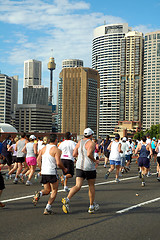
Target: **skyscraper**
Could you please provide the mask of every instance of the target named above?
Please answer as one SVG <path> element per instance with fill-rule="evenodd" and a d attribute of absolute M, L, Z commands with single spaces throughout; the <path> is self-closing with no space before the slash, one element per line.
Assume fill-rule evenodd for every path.
<path fill-rule="evenodd" d="M 92 68 L 97 69 L 100 75 L 100 105 L 99 128 L 99 135 L 104 136 L 113 132 L 116 125 L 118 123 L 119 117 L 120 82 L 120 58 L 121 54 L 120 52 L 121 44 L 121 40 L 125 35 L 127 33 L 132 29 L 129 28 L 127 23 L 120 24 L 104 25 L 99 27 L 94 30 L 94 36 L 92 50 Z"/>
<path fill-rule="evenodd" d="M 12 77 L 10 77 L 4 74 L 0 74 L 0 122 L 5 123 L 11 124 L 11 114 L 14 110 L 14 104 L 17 104 L 18 98 L 18 76 Z"/>
<path fill-rule="evenodd" d="M 99 75 L 97 71 L 89 68 L 79 67 L 75 67 L 71 68 L 63 68 L 60 74 L 59 94 L 58 99 L 59 99 L 58 104 L 59 126 L 59 131 L 64 132 L 68 131 L 75 132 L 79 135 L 83 135 L 83 132 L 86 127 L 92 128 L 96 135 L 97 132 L 97 117 L 98 113 L 99 95 L 98 88 L 99 90 Z"/>
<path fill-rule="evenodd" d="M 32 59 L 30 60 L 24 61 L 24 88 L 35 85 L 41 85 L 41 67 L 42 69 L 41 65 L 42 65 L 41 61 L 37 61 L 37 60 Z"/>
<path fill-rule="evenodd" d="M 156 32 L 147 33 L 145 36 L 144 53 L 144 77 L 143 96 L 143 130 L 148 129 L 153 125 L 159 124 L 160 122 L 160 31 L 156 31 Z"/>
<path fill-rule="evenodd" d="M 23 88 L 23 104 L 33 104 L 44 105 L 48 105 L 48 88 L 46 87 L 44 87 L 40 85 L 35 85 L 37 86 L 33 86 L 28 88 Z"/>
<path fill-rule="evenodd" d="M 83 67 L 83 61 L 78 59 L 66 59 L 62 61 L 62 68 L 71 67 Z"/>
<path fill-rule="evenodd" d="M 142 92 L 143 70 L 143 34 L 135 31 L 126 34 L 124 38 L 121 39 L 121 61 L 120 76 L 120 121 L 128 120 L 129 121 L 142 121 Z"/>

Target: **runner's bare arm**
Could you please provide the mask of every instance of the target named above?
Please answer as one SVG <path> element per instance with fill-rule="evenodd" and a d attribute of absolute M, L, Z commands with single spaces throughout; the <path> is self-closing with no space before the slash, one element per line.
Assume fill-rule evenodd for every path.
<path fill-rule="evenodd" d="M 73 152 L 73 157 L 77 157 L 78 155 L 78 149 L 80 144 L 80 140 L 74 149 Z"/>
<path fill-rule="evenodd" d="M 139 153 L 137 152 L 140 151 L 141 147 L 141 143 L 139 143 L 135 151 L 135 154 Z"/>
<path fill-rule="evenodd" d="M 57 148 L 55 151 L 55 156 L 56 162 L 58 167 L 61 168 L 65 173 L 69 170 L 66 168 L 65 168 L 62 162 L 60 157 L 61 157 L 62 150 L 61 152 L 61 150 Z"/>
<path fill-rule="evenodd" d="M 99 160 L 96 160 L 93 155 L 93 151 L 95 150 L 95 143 L 94 143 L 91 141 L 89 141 L 87 145 L 87 155 L 93 162 L 98 163 L 99 163 Z"/>
<path fill-rule="evenodd" d="M 121 143 L 119 143 L 118 148 L 119 153 L 123 153 L 123 151 L 121 149 Z"/>
<path fill-rule="evenodd" d="M 40 168 L 40 172 L 41 170 L 41 166 L 42 154 L 42 150 L 41 150 L 38 155 L 37 160 L 38 167 Z"/>
<path fill-rule="evenodd" d="M 108 147 L 107 150 L 111 150 L 111 148 L 112 142 L 111 142 Z"/>

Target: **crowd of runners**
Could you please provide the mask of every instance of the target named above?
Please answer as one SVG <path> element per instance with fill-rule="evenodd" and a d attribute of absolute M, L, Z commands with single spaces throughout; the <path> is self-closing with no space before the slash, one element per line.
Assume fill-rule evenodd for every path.
<path fill-rule="evenodd" d="M 5 187 L 4 180 L 1 171 L 6 164 L 8 167 L 8 171 L 5 176 L 5 180 L 12 179 L 14 176 L 13 184 L 20 182 L 24 183 L 27 187 L 33 185 L 33 179 L 37 180 L 37 178 L 41 177 L 42 190 L 35 193 L 32 201 L 35 207 L 41 197 L 45 195 L 49 195 L 49 198 L 44 210 L 44 215 L 48 215 L 53 213 L 52 209 L 52 205 L 56 197 L 58 190 L 58 182 L 60 181 L 64 187 L 64 191 L 68 194 L 66 198 L 62 198 L 62 209 L 64 213 L 69 213 L 69 206 L 71 199 L 81 188 L 85 179 L 88 181 L 89 191 L 89 207 L 88 212 L 93 213 L 99 209 L 99 205 L 95 202 L 95 191 L 96 169 L 98 166 L 100 160 L 104 159 L 104 168 L 106 168 L 106 173 L 104 177 L 107 180 L 115 168 L 115 182 L 119 183 L 121 176 L 130 170 L 130 165 L 133 159 L 138 163 L 138 173 L 141 180 L 141 186 L 144 187 L 146 183 L 145 178 L 150 176 L 150 164 L 152 160 L 157 166 L 157 180 L 160 181 L 160 138 L 159 140 L 154 137 L 151 140 L 149 135 L 143 136 L 140 141 L 125 137 L 121 138 L 118 133 L 111 139 L 108 135 L 104 140 L 99 137 L 96 140 L 94 137 L 94 132 L 89 128 L 84 129 L 84 138 L 77 142 L 73 141 L 71 132 L 65 132 L 65 139 L 61 142 L 58 143 L 57 135 L 55 134 L 50 135 L 50 138 L 44 137 L 43 139 L 37 138 L 33 135 L 28 136 L 23 132 L 19 140 L 17 136 L 14 140 L 10 134 L 0 145 L 0 196 Z M 70 189 L 68 188 L 68 180 L 74 176 L 75 168 L 76 170 L 76 181 L 74 186 Z M 57 172 L 57 168 L 62 169 L 62 174 L 60 177 Z M 5 207 L 4 203 L 0 202 L 0 207 Z M 37 167 L 39 170 L 38 175 L 36 171 Z M 111 167 L 107 167 L 109 163 Z"/>

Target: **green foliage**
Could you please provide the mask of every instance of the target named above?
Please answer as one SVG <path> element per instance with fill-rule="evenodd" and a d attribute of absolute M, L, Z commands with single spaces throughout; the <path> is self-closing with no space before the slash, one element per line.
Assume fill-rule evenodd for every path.
<path fill-rule="evenodd" d="M 150 134 L 150 138 L 156 137 L 154 138 L 159 139 L 160 139 L 160 124 L 156 124 L 158 125 L 152 125 L 150 129 L 149 130 L 147 129 L 143 132 L 144 131 L 138 132 L 134 135 L 133 139 L 136 139 L 141 140 L 142 136 L 146 135 L 148 133 Z"/>

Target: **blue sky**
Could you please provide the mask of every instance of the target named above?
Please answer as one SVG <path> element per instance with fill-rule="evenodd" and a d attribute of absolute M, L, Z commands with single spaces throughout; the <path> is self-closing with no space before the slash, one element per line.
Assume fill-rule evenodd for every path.
<path fill-rule="evenodd" d="M 106 24 L 115 23 L 127 22 L 132 29 L 140 31 L 144 33 L 157 30 L 160 30 L 159 11 L 160 13 L 160 0 L 144 0 L 136 0 L 132 1 L 118 0 L 111 1 L 103 0 L 86 0 L 82 1 L 74 0 L 25 0 L 21 1 L 17 0 L 0 0 L 0 27 L 1 31 L 0 38 L 0 72 L 10 76 L 19 75 L 19 103 L 23 102 L 22 101 L 23 75 L 23 65 L 25 60 L 34 59 L 42 61 L 43 68 L 42 73 L 42 85 L 49 87 L 49 73 L 47 69 L 47 62 L 52 54 L 50 49 L 53 49 L 53 55 L 57 66 L 54 72 L 54 101 L 56 104 L 56 96 L 58 76 L 61 70 L 62 62 L 63 59 L 74 58 L 83 59 L 85 67 L 91 67 L 91 53 L 93 33 L 94 28 L 104 24 L 106 20 Z"/>

